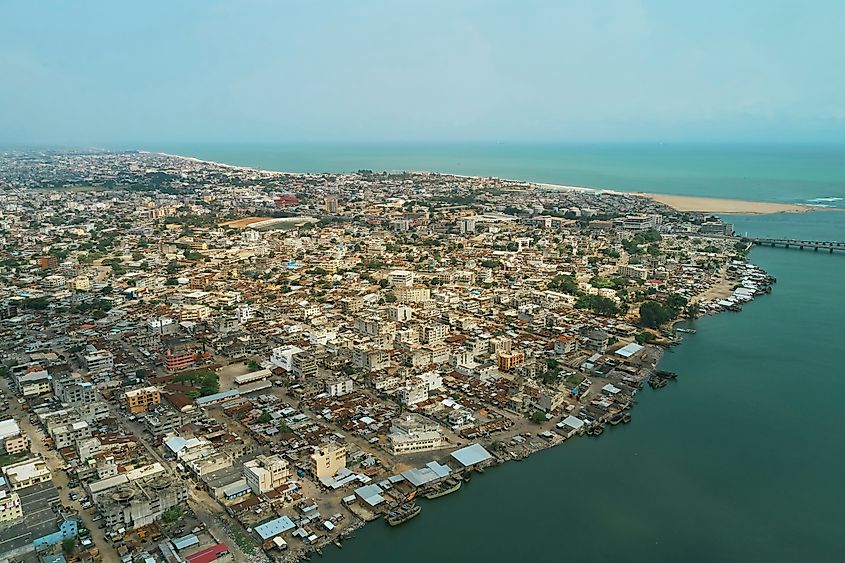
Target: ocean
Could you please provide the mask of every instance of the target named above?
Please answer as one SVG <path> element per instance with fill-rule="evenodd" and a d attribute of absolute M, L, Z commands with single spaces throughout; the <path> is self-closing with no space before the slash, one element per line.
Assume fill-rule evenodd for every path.
<path fill-rule="evenodd" d="M 617 190 L 781 202 L 845 208 L 845 144 L 820 146 L 802 145 L 580 145 L 558 144 L 437 144 L 415 143 L 372 144 L 203 144 L 147 146 L 143 148 L 232 164 L 274 170 L 300 172 L 352 172 L 361 169 L 380 171 L 428 171 L 504 178 Z"/>
<path fill-rule="evenodd" d="M 643 389 L 630 424 L 610 428 L 597 438 L 584 437 L 478 475 L 458 493 L 423 504 L 421 516 L 395 529 L 379 521 L 368 525 L 340 550 L 329 545 L 323 559 L 328 562 L 516 561 L 840 561 L 845 547 L 845 449 L 841 431 L 845 426 L 845 372 L 841 359 L 845 329 L 845 254 L 755 247 L 750 259 L 778 278 L 774 291 L 745 306 L 741 313 L 727 313 L 694 321 L 697 331 L 665 355 L 659 367 L 680 373 L 677 381 L 660 390 Z M 845 194 L 845 150 L 840 147 L 684 147 L 440 145 L 279 147 L 245 146 L 148 147 L 232 164 L 296 171 L 405 170 L 432 170 L 625 190 L 840 206 Z M 728 217 L 738 231 L 753 236 L 845 240 L 845 211 L 820 211 L 807 214 Z"/>

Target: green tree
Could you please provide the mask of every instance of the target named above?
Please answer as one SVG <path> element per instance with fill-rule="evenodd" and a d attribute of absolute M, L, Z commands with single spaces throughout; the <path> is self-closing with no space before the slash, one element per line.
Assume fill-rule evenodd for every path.
<path fill-rule="evenodd" d="M 678 294 L 671 294 L 666 300 L 666 305 L 672 313 L 673 318 L 678 316 L 681 313 L 688 303 L 688 299 Z"/>
<path fill-rule="evenodd" d="M 616 304 L 612 299 L 595 295 L 582 295 L 576 302 L 575 307 L 581 309 L 589 309 L 598 314 L 609 316 L 613 316 L 619 314 L 619 309 Z"/>
<path fill-rule="evenodd" d="M 559 291 L 565 293 L 574 295 L 579 293 L 578 285 L 574 277 L 570 275 L 559 274 L 553 277 L 552 279 L 548 284 L 548 289 Z"/>
<path fill-rule="evenodd" d="M 636 342 L 640 344 L 644 344 L 651 341 L 655 340 L 656 338 L 655 334 L 647 331 L 644 331 L 636 335 Z"/>
<path fill-rule="evenodd" d="M 545 413 L 539 410 L 535 410 L 532 414 L 530 418 L 531 422 L 536 424 L 540 424 L 546 421 L 546 417 Z"/>
<path fill-rule="evenodd" d="M 69 556 L 73 553 L 75 546 L 75 538 L 68 538 L 62 541 L 62 550 L 65 556 Z"/>
<path fill-rule="evenodd" d="M 167 523 L 173 523 L 177 521 L 181 518 L 182 514 L 181 507 L 175 506 L 163 512 L 162 519 Z"/>
<path fill-rule="evenodd" d="M 641 324 L 646 327 L 657 328 L 672 319 L 671 310 L 662 304 L 654 301 L 646 301 L 640 305 L 639 309 Z"/>

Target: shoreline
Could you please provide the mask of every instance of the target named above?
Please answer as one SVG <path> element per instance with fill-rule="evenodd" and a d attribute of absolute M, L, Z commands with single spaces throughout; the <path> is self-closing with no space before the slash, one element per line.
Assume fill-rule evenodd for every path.
<path fill-rule="evenodd" d="M 795 203 L 785 203 L 709 197 L 705 196 L 662 194 L 593 187 L 565 185 L 495 177 L 426 171 L 409 171 L 410 173 L 433 174 L 457 178 L 481 180 L 490 179 L 527 185 L 534 188 L 629 196 L 646 198 L 663 204 L 680 212 L 762 215 L 788 213 L 802 213 L 825 210 L 836 210 L 830 207 Z M 141 153 L 153 154 L 219 166 L 235 170 L 252 171 L 265 174 L 286 174 L 303 176 L 327 172 L 297 172 L 270 170 L 248 166 L 235 165 L 188 156 L 152 151 L 137 151 Z"/>

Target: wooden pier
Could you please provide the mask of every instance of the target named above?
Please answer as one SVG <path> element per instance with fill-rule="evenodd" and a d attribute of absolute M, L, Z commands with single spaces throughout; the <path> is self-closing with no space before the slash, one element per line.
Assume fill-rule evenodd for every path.
<path fill-rule="evenodd" d="M 755 245 L 776 247 L 804 249 L 811 249 L 815 251 L 826 250 L 830 253 L 837 251 L 845 252 L 845 242 L 829 241 L 814 241 L 808 240 L 786 239 L 758 238 L 752 238 L 751 243 Z"/>

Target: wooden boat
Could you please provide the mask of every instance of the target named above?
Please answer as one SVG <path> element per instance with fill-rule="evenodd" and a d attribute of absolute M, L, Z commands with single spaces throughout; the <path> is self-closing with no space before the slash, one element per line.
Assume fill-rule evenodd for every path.
<path fill-rule="evenodd" d="M 453 493 L 460 489 L 463 482 L 452 479 L 448 479 L 440 484 L 435 486 L 431 491 L 425 494 L 425 498 L 431 500 Z"/>
<path fill-rule="evenodd" d="M 396 526 L 406 522 L 419 514 L 422 508 L 414 503 L 405 503 L 388 512 L 386 519 L 387 523 L 391 526 Z"/>

